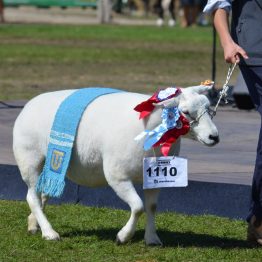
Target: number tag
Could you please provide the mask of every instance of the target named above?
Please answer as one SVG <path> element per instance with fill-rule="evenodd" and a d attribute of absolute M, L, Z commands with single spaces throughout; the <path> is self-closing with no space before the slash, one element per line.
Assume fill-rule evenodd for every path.
<path fill-rule="evenodd" d="M 143 189 L 161 188 L 166 187 L 186 187 L 188 184 L 187 160 L 187 159 L 176 157 L 170 156 L 168 157 L 150 157 L 144 158 L 143 167 Z"/>

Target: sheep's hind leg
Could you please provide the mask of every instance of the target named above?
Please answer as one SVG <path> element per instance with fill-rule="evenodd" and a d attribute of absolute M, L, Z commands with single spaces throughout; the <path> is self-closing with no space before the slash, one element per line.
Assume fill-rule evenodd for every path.
<path fill-rule="evenodd" d="M 28 190 L 27 197 L 27 201 L 31 210 L 32 214 L 32 215 L 28 216 L 31 218 L 31 226 L 33 226 L 37 227 L 38 223 L 40 227 L 42 232 L 42 237 L 47 240 L 58 240 L 60 239 L 59 234 L 55 231 L 53 229 L 51 225 L 48 221 L 45 215 L 44 215 L 39 194 L 37 194 L 35 190 L 35 186 L 31 186 Z M 37 220 L 35 222 L 34 218 L 35 219 Z M 34 225 L 32 224 L 35 223 Z"/>
<path fill-rule="evenodd" d="M 150 189 L 148 190 L 144 190 L 145 200 L 145 208 L 147 220 L 146 223 L 145 237 L 145 241 L 147 245 L 162 245 L 162 243 L 158 236 L 156 232 L 155 223 L 155 214 L 157 205 L 157 201 L 159 193 L 159 189 Z"/>
<path fill-rule="evenodd" d="M 125 243 L 131 239 L 135 232 L 136 227 L 138 219 L 143 212 L 144 210 L 142 201 L 135 189 L 132 182 L 129 180 L 124 180 L 114 179 L 110 178 L 108 182 L 109 184 L 119 197 L 130 206 L 131 212 L 131 214 L 129 219 L 125 226 L 118 232 L 116 239 L 117 243 L 120 244 Z"/>
<path fill-rule="evenodd" d="M 26 198 L 32 214 L 28 218 L 28 229 L 31 233 L 35 233 L 37 230 L 39 224 L 42 232 L 42 237 L 47 240 L 59 240 L 59 234 L 53 230 L 52 226 L 48 221 L 43 211 L 43 206 L 41 202 L 41 195 L 37 193 L 35 189 L 39 174 L 43 164 L 43 158 L 39 156 L 38 158 L 33 154 L 24 150 L 18 154 L 16 152 L 15 156 L 23 179 L 28 187 L 27 197 Z M 33 159 L 35 161 L 29 161 Z"/>
<path fill-rule="evenodd" d="M 39 225 L 35 216 L 32 212 L 28 217 L 28 232 L 32 234 L 35 234 L 39 229 Z M 41 206 L 43 213 L 44 211 L 44 209 L 48 200 L 48 197 L 43 194 L 42 193 L 41 199 L 42 201 Z"/>

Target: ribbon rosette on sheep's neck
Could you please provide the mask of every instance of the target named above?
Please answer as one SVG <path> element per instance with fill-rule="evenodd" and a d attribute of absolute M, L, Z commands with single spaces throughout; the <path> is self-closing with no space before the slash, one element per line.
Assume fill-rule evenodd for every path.
<path fill-rule="evenodd" d="M 134 140 L 140 140 L 144 138 L 144 150 L 147 151 L 153 147 L 161 146 L 161 151 L 164 156 L 167 156 L 173 143 L 182 135 L 186 134 L 189 130 L 189 123 L 187 119 L 182 115 L 177 106 L 168 106 L 168 100 L 177 96 L 181 93 L 181 89 L 174 87 L 169 87 L 165 89 L 158 92 L 154 93 L 154 95 L 147 100 L 141 103 L 134 108 L 135 111 L 140 112 L 140 120 L 150 115 L 154 109 L 156 104 L 160 104 L 164 106 L 161 116 L 163 122 L 152 130 L 146 130 L 139 134 Z M 165 107 L 165 100 L 167 103 Z"/>

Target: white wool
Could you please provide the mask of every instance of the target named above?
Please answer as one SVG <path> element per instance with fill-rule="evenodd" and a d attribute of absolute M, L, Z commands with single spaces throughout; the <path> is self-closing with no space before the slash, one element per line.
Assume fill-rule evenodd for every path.
<path fill-rule="evenodd" d="M 122 243 L 126 242 L 133 236 L 138 218 L 144 209 L 144 205 L 133 186 L 133 182 L 142 182 L 142 160 L 144 156 L 152 156 L 152 151 L 144 153 L 142 145 L 133 140 L 142 130 L 155 128 L 161 121 L 161 108 L 156 108 L 147 120 L 139 120 L 139 114 L 133 110 L 136 105 L 148 99 L 150 96 L 134 93 L 125 92 L 101 96 L 91 103 L 85 111 L 80 122 L 67 177 L 78 184 L 91 187 L 106 185 L 111 186 L 118 196 L 130 206 L 131 215 L 127 223 L 117 234 L 117 240 Z M 35 232 L 39 224 L 43 238 L 50 240 L 59 239 L 59 234 L 54 230 L 43 212 L 43 206 L 46 201 L 46 197 L 42 195 L 43 205 L 35 190 L 35 185 L 42 169 L 47 151 L 49 136 L 54 117 L 60 103 L 75 90 L 68 90 L 42 94 L 29 101 L 16 120 L 13 133 L 13 148 L 16 160 L 23 179 L 28 187 L 27 200 L 32 213 L 28 218 L 28 228 L 29 232 Z M 168 104 L 177 105 L 182 112 L 189 113 L 186 117 L 195 118 L 209 106 L 207 98 L 199 93 L 205 91 L 209 87 L 190 87 Z M 147 244 L 162 244 L 156 232 L 154 221 L 158 190 L 145 190 L 145 210 L 147 215 L 147 222 L 145 234 L 145 240 Z M 208 114 L 204 114 L 197 124 L 192 127 L 187 137 L 195 139 L 210 146 L 215 144 L 211 137 L 218 137 L 218 131 Z M 170 154 L 179 154 L 180 139 L 172 148 Z"/>

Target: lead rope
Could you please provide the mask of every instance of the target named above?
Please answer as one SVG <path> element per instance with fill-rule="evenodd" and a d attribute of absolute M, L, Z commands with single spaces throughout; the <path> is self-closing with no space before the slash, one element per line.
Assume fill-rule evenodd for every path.
<path fill-rule="evenodd" d="M 223 86 L 223 87 L 219 94 L 219 98 L 215 107 L 213 111 L 212 109 L 212 115 L 215 116 L 216 114 L 216 112 L 222 98 L 224 98 L 226 104 L 228 103 L 227 98 L 227 93 L 229 88 L 228 84 L 232 75 L 233 72 L 237 64 L 236 62 L 233 64 L 231 64 L 228 70 L 227 77 L 224 85 Z"/>

